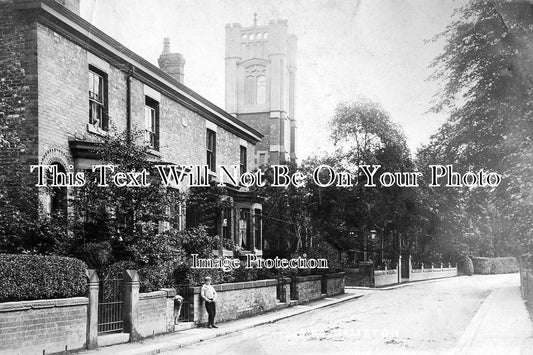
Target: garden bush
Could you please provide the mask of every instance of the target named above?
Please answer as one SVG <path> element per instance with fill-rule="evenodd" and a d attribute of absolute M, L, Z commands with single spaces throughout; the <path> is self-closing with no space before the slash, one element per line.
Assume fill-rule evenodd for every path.
<path fill-rule="evenodd" d="M 499 257 L 495 258 L 477 257 L 472 258 L 474 269 L 474 274 L 498 274 L 511 273 L 518 272 L 519 268 L 518 263 L 515 257 Z"/>
<path fill-rule="evenodd" d="M 79 296 L 85 296 L 87 287 L 86 271 L 87 267 L 83 261 L 74 258 L 55 256 L 27 255 L 14 254 L 0 254 L 0 280 L 2 280 L 2 287 L 0 287 L 0 302 L 44 299 L 63 298 Z"/>
<path fill-rule="evenodd" d="M 123 272 L 126 270 L 135 270 L 139 273 L 140 287 L 140 292 L 143 293 L 160 290 L 162 288 L 167 288 L 174 287 L 175 283 L 172 277 L 175 266 L 173 262 L 163 262 L 153 265 L 145 265 L 141 266 L 137 263 L 133 261 L 118 261 L 110 266 L 105 274 L 100 276 L 101 279 L 110 278 L 122 278 Z"/>
<path fill-rule="evenodd" d="M 458 266 L 458 273 L 461 275 L 465 275 L 472 276 L 474 272 L 474 268 L 473 263 L 471 258 L 465 255 L 464 255 L 459 258 L 457 268 Z"/>

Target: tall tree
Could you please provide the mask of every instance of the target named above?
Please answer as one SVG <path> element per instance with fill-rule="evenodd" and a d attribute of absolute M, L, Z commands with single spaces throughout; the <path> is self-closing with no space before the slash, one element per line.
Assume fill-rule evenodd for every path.
<path fill-rule="evenodd" d="M 480 188 L 459 190 L 445 189 L 435 193 L 440 196 L 439 211 L 442 223 L 437 226 L 443 234 L 453 235 L 454 244 L 467 244 L 470 251 L 480 254 L 515 254 L 521 251 L 525 242 L 533 236 L 528 227 L 533 221 L 530 178 L 532 171 L 532 148 L 531 139 L 533 131 L 532 62 L 533 11 L 531 5 L 526 3 L 495 1 L 473 1 L 456 11 L 455 20 L 436 39 L 444 39 L 446 43 L 443 53 L 433 60 L 434 78 L 444 83 L 432 109 L 436 112 L 447 112 L 450 116 L 429 145 L 419 151 L 419 160 L 430 163 L 450 163 L 463 172 L 484 169 L 502 173 L 503 181 L 497 189 Z"/>
<path fill-rule="evenodd" d="M 331 137 L 335 146 L 335 151 L 327 157 L 314 159 L 307 162 L 310 170 L 320 164 L 332 166 L 337 172 L 348 172 L 357 178 L 357 184 L 350 187 L 341 187 L 333 186 L 325 188 L 310 184 L 311 194 L 309 205 L 313 225 L 335 245 L 341 249 L 361 248 L 363 236 L 373 229 L 377 230 L 380 238 L 403 233 L 414 238 L 418 232 L 415 227 L 420 224 L 421 213 L 416 212 L 417 189 L 394 186 L 388 187 L 364 187 L 367 182 L 366 176 L 358 166 L 363 165 L 381 165 L 376 175 L 377 180 L 383 172 L 409 172 L 414 170 L 414 165 L 402 131 L 390 118 L 389 114 L 377 103 L 365 98 L 360 98 L 352 102 L 339 104 L 330 123 Z"/>

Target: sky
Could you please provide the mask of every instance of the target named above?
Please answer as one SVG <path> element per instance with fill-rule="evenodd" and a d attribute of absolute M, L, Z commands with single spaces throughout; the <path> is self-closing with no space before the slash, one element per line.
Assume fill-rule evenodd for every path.
<path fill-rule="evenodd" d="M 299 159 L 329 151 L 332 147 L 326 123 L 333 117 L 336 105 L 341 102 L 349 102 L 362 95 L 380 103 L 403 129 L 412 152 L 427 142 L 446 118 L 443 114 L 428 113 L 432 100 L 439 88 L 439 83 L 426 80 L 432 72 L 428 67 L 434 57 L 442 52 L 443 41 L 426 42 L 445 29 L 450 22 L 454 8 L 461 6 L 464 0 L 240 0 L 81 0 L 81 16 L 156 66 L 163 47 L 163 37 L 170 37 L 171 51 L 180 53 L 185 57 L 184 84 L 224 109 L 224 28 L 227 23 L 239 23 L 245 27 L 253 24 L 253 14 L 257 13 L 258 25 L 266 25 L 270 19 L 288 19 L 289 32 L 298 37 L 296 97 L 296 119 L 298 123 L 297 154 Z"/>

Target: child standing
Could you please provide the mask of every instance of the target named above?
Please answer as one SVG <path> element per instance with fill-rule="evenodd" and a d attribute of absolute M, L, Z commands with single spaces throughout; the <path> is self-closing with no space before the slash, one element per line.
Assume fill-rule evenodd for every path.
<path fill-rule="evenodd" d="M 206 310 L 208 314 L 208 328 L 219 328 L 214 324 L 214 320 L 216 312 L 216 306 L 215 301 L 217 296 L 216 292 L 214 288 L 211 284 L 211 277 L 207 276 L 204 280 L 204 284 L 201 289 L 201 297 L 204 299 L 205 303 Z"/>

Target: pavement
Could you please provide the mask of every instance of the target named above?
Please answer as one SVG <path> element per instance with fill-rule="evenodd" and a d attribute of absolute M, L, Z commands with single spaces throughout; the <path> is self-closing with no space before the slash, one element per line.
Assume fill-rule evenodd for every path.
<path fill-rule="evenodd" d="M 533 329 L 531 320 L 525 304 L 520 295 L 520 288 L 515 285 L 503 285 L 490 292 L 472 319 L 455 347 L 454 354 L 466 355 L 471 354 L 503 354 L 507 355 L 522 354 L 533 354 Z"/>
<path fill-rule="evenodd" d="M 360 344 L 365 344 L 369 353 L 390 353 L 390 347 L 396 345 L 399 351 L 392 353 L 432 353 L 461 355 L 472 354 L 533 354 L 533 326 L 524 302 L 521 298 L 517 279 L 514 275 L 459 277 L 415 282 L 374 289 L 359 287 L 346 287 L 346 294 L 327 298 L 304 305 L 294 306 L 252 317 L 220 324 L 218 329 L 196 328 L 175 333 L 158 336 L 135 343 L 129 343 L 99 348 L 94 350 L 81 352 L 81 354 L 155 354 L 174 351 L 185 347 L 194 353 L 190 346 L 196 346 L 197 353 L 218 353 L 222 345 L 228 342 L 232 344 L 241 337 L 245 339 L 251 336 L 249 329 L 263 325 L 259 329 L 268 334 L 280 327 L 289 330 L 285 319 L 326 307 L 339 306 L 333 308 L 331 312 L 314 312 L 297 318 L 298 323 L 305 323 L 307 317 L 316 324 L 318 317 L 322 317 L 317 324 L 327 323 L 331 313 L 339 312 L 342 320 L 347 312 L 362 315 L 365 309 L 371 311 L 374 304 L 387 307 L 387 302 L 392 302 L 394 310 L 384 313 L 381 307 L 376 308 L 374 318 L 367 319 L 373 327 L 391 327 L 395 322 L 387 317 L 406 319 L 415 313 L 419 318 L 414 323 L 424 320 L 435 325 L 425 331 L 418 329 L 418 341 L 412 330 L 400 329 L 407 332 L 407 337 L 395 337 L 382 344 L 374 346 L 368 338 L 362 339 L 363 343 L 345 343 L 351 350 L 355 344 L 361 350 Z M 455 294 L 448 303 L 455 304 L 456 314 L 438 309 L 437 305 L 443 305 L 443 300 Z M 412 306 L 406 305 L 402 311 L 394 304 L 398 298 L 418 299 Z M 275 342 L 283 343 L 281 335 L 277 338 L 273 335 L 266 340 L 265 349 L 276 347 Z M 330 339 L 325 345 L 338 346 L 349 339 Z M 227 340 L 206 341 L 232 334 Z M 368 295 L 352 305 L 345 303 Z M 210 352 L 205 352 L 207 343 L 215 349 Z M 474 285 L 473 291 L 465 291 L 469 284 Z M 267 325 L 279 321 L 284 325 L 277 326 Z M 338 328 L 338 321 L 334 321 L 332 329 Z M 427 347 L 432 342 L 439 345 L 436 347 Z M 320 347 L 311 348 L 317 351 L 324 353 Z M 464 308 L 460 305 L 462 299 L 466 301 Z M 249 339 L 241 342 L 249 345 Z M 425 312 L 429 312 L 427 316 L 420 316 Z M 442 323 L 440 327 L 435 322 Z M 336 353 L 350 353 L 340 351 Z M 484 286 L 478 289 L 479 284 Z"/>
<path fill-rule="evenodd" d="M 79 352 L 79 354 L 118 355 L 150 355 L 178 349 L 194 344 L 266 324 L 272 323 L 287 318 L 315 310 L 336 305 L 340 303 L 360 298 L 366 294 L 373 292 L 372 289 L 365 289 L 357 290 L 347 289 L 345 294 L 325 298 L 303 305 L 299 305 L 293 306 L 251 317 L 223 323 L 219 324 L 219 329 L 198 328 L 194 328 L 170 334 L 161 335 L 133 343 L 127 343 L 115 345 Z"/>

